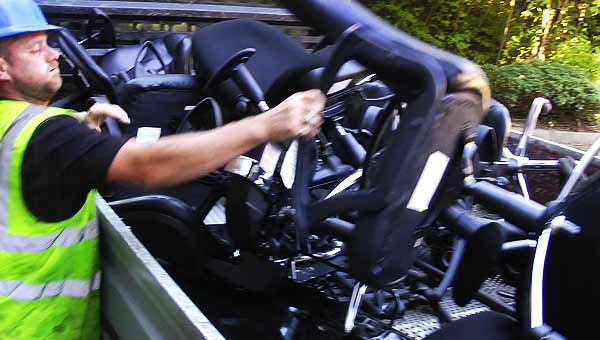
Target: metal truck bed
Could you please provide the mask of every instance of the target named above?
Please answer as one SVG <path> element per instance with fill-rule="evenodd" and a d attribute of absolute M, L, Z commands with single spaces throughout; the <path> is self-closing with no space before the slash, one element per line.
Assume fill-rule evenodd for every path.
<path fill-rule="evenodd" d="M 102 294 L 103 339 L 111 340 L 126 339 L 134 339 L 138 340 L 149 339 L 155 340 L 162 339 L 174 340 L 202 339 L 219 340 L 224 338 L 205 316 L 171 278 L 102 198 L 98 196 L 96 203 L 101 232 L 102 272 L 103 270 Z"/>

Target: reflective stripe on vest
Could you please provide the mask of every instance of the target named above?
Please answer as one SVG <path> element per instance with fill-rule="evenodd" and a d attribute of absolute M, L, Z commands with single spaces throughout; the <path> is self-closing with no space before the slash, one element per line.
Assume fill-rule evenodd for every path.
<path fill-rule="evenodd" d="M 70 279 L 57 282 L 51 282 L 37 285 L 25 284 L 19 281 L 13 280 L 0 280 L 0 296 L 5 296 L 17 301 L 29 301 L 37 299 L 59 296 L 63 296 L 83 298 L 89 295 L 89 293 L 100 288 L 101 275 L 98 271 L 91 280 L 78 280 Z"/>
<path fill-rule="evenodd" d="M 87 223 L 84 227 L 68 227 L 60 231 L 51 234 L 39 236 L 19 236 L 6 233 L 7 228 L 4 226 L 0 226 L 0 251 L 13 252 L 40 252 L 46 249 L 51 245 L 55 246 L 68 247 L 77 244 L 86 239 L 93 239 L 98 237 L 98 223 L 95 218 Z"/>
<path fill-rule="evenodd" d="M 2 147 L 0 147 L 0 202 L 8 202 L 8 186 L 9 166 L 12 149 L 18 135 L 29 120 L 33 117 L 43 112 L 45 108 L 41 106 L 30 105 L 25 108 L 10 124 L 0 140 Z M 8 207 L 6 203 L 5 206 L 0 208 L 0 251 L 5 249 L 10 252 L 9 247 L 21 248 L 21 252 L 25 250 L 21 247 L 9 243 L 7 230 L 8 228 L 7 216 L 8 212 Z"/>
<path fill-rule="evenodd" d="M 8 220 L 7 216 L 8 212 L 8 182 L 10 161 L 14 144 L 19 134 L 27 123 L 35 116 L 42 113 L 46 108 L 42 106 L 29 105 L 21 112 L 17 116 L 9 125 L 4 133 L 0 142 L 0 203 L 4 203 L 5 207 L 0 207 L 0 249 L 1 251 L 3 241 L 2 240 L 3 236 L 7 235 L 8 224 Z"/>

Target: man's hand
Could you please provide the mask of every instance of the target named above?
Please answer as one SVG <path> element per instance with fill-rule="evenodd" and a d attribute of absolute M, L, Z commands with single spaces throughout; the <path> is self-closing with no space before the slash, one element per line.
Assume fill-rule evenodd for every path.
<path fill-rule="evenodd" d="M 318 90 L 308 90 L 310 91 L 296 93 L 288 98 L 277 106 L 262 114 L 261 116 L 266 132 L 267 139 L 270 141 L 282 141 L 298 137 L 309 139 L 313 138 L 318 132 L 323 122 L 323 117 L 322 115 L 326 100 L 326 97 Z"/>
<path fill-rule="evenodd" d="M 130 120 L 127 114 L 120 106 L 112 104 L 104 103 L 96 103 L 85 112 L 80 112 L 76 113 L 76 117 L 80 122 L 85 123 L 89 127 L 96 130 L 100 131 L 100 127 L 108 117 L 112 118 L 123 124 L 130 124 Z"/>

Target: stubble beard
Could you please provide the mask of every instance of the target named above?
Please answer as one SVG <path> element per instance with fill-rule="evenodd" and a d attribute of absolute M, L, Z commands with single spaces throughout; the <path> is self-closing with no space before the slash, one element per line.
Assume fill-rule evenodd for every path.
<path fill-rule="evenodd" d="M 18 90 L 27 97 L 34 100 L 42 102 L 49 102 L 56 94 L 62 86 L 62 78 L 59 73 L 54 76 L 42 84 L 37 83 L 33 84 L 30 82 L 22 82 L 15 84 Z"/>

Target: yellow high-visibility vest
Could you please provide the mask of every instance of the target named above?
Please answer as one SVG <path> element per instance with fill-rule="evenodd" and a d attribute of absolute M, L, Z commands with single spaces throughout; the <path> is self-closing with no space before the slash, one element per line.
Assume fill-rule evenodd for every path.
<path fill-rule="evenodd" d="M 43 222 L 31 214 L 23 199 L 21 169 L 26 148 L 37 127 L 47 120 L 60 115 L 69 115 L 74 111 L 58 108 L 38 106 L 18 101 L 0 100 L 0 340 L 16 340 L 49 339 L 54 340 L 99 339 L 99 297 L 100 275 L 98 244 L 98 227 L 94 201 L 95 191 L 89 191 L 85 204 L 76 214 L 60 222 Z"/>

